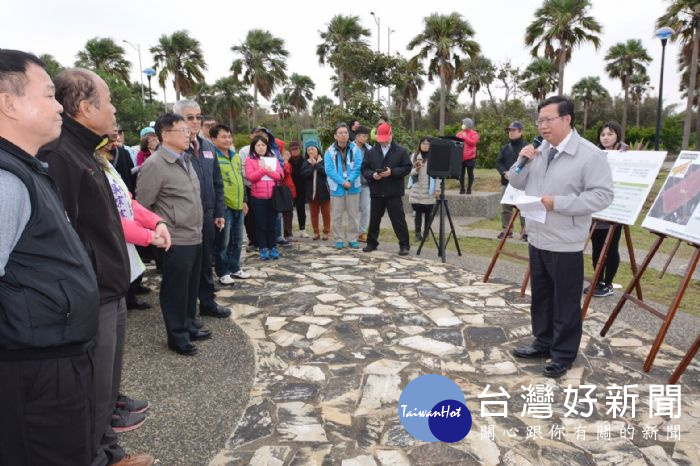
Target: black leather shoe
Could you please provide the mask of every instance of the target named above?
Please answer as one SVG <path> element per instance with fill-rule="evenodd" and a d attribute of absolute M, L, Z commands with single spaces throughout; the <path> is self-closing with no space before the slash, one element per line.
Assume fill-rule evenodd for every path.
<path fill-rule="evenodd" d="M 169 349 L 170 349 L 180 355 L 188 356 L 192 356 L 196 354 L 198 350 L 196 346 L 190 343 L 185 346 L 181 348 L 169 345 L 168 344 Z"/>
<path fill-rule="evenodd" d="M 229 308 L 218 305 L 212 309 L 208 310 L 204 309 L 200 309 L 200 315 L 205 316 L 209 316 L 219 318 L 228 318 L 231 314 L 231 309 Z"/>
<path fill-rule="evenodd" d="M 151 293 L 149 292 L 153 291 L 148 287 L 141 284 L 135 288 L 134 293 L 138 295 Z"/>
<path fill-rule="evenodd" d="M 193 322 L 193 326 L 198 329 L 201 329 L 203 326 L 203 324 L 200 319 L 195 319 Z"/>
<path fill-rule="evenodd" d="M 529 346 L 527 347 L 515 348 L 512 352 L 513 355 L 519 358 L 531 359 L 538 358 L 542 358 L 549 357 L 549 351 L 545 351 L 541 350 Z"/>
<path fill-rule="evenodd" d="M 377 248 L 373 246 L 367 246 L 363 248 L 362 251 L 368 253 L 376 250 Z"/>
<path fill-rule="evenodd" d="M 409 249 L 407 248 L 401 248 L 398 254 L 401 256 L 405 256 L 409 255 Z"/>
<path fill-rule="evenodd" d="M 196 332 L 197 333 L 190 334 L 190 339 L 194 341 L 198 341 L 210 339 L 212 335 L 212 331 L 208 329 L 201 329 Z"/>
<path fill-rule="evenodd" d="M 571 366 L 570 364 L 561 363 L 561 362 L 552 361 L 546 365 L 543 372 L 544 376 L 552 378 L 556 378 L 560 377 L 565 374 Z"/>
<path fill-rule="evenodd" d="M 148 303 L 143 301 L 135 300 L 134 301 L 128 302 L 127 303 L 127 309 L 130 309 L 143 310 L 152 308 L 151 304 Z"/>

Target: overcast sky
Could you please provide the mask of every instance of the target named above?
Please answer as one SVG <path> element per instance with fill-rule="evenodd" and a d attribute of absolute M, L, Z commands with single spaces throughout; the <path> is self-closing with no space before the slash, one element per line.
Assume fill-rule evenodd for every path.
<path fill-rule="evenodd" d="M 289 52 L 288 71 L 311 76 L 316 84 L 314 96 L 327 95 L 331 97 L 331 68 L 319 65 L 315 50 L 320 41 L 319 33 L 335 14 L 353 14 L 359 16 L 364 26 L 373 33 L 368 42 L 375 50 L 377 45 L 377 26 L 369 12 L 374 11 L 381 24 L 381 50 L 387 52 L 387 27 L 393 29 L 390 42 L 392 54 L 397 51 L 407 57 L 414 53 L 406 50 L 406 44 L 422 30 L 424 17 L 434 12 L 447 14 L 457 10 L 471 23 L 483 54 L 496 63 L 510 59 L 514 65 L 523 68 L 532 60 L 523 40 L 526 27 L 532 20 L 541 0 L 478 0 L 462 1 L 436 0 L 416 2 L 364 1 L 290 1 L 270 0 L 261 2 L 156 0 L 48 1 L 32 0 L 7 1 L 3 7 L 4 17 L 0 47 L 52 54 L 65 66 L 74 64 L 76 52 L 92 37 L 111 37 L 125 47 L 127 57 L 132 63 L 133 80 L 139 80 L 138 53 L 121 40 L 140 45 L 143 68 L 153 64 L 149 48 L 156 44 L 159 36 L 183 29 L 200 41 L 208 67 L 205 75 L 208 83 L 228 74 L 234 56 L 230 48 L 244 40 L 248 29 L 264 28 L 283 39 Z M 668 4 L 668 0 L 593 0 L 592 14 L 603 26 L 601 47 L 597 51 L 589 44 L 575 50 L 565 72 L 565 89 L 568 93 L 572 85 L 583 76 L 598 76 L 612 95 L 622 94 L 619 81 L 608 78 L 604 71 L 604 56 L 612 44 L 630 39 L 640 39 L 653 59 L 648 68 L 654 96 L 658 90 L 661 55 L 660 41 L 653 36 L 655 19 L 664 12 Z M 677 62 L 678 44 L 667 45 L 664 81 L 664 100 L 665 104 L 681 102 Z M 419 99 L 425 104 L 435 87 L 428 84 Z M 169 88 L 166 97 L 171 103 L 175 93 Z M 459 98 L 465 104 L 469 98 L 465 91 Z M 486 99 L 485 93 L 480 93 L 476 99 Z"/>

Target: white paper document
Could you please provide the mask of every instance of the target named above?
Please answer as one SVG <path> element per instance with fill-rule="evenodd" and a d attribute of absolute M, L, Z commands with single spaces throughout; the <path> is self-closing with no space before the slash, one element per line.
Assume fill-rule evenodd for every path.
<path fill-rule="evenodd" d="M 275 157 L 262 157 L 261 156 L 260 161 L 264 168 L 273 169 L 271 170 L 276 170 L 278 161 Z"/>
<path fill-rule="evenodd" d="M 539 196 L 520 195 L 516 200 L 515 204 L 520 211 L 521 217 L 541 223 L 545 223 L 547 211 Z"/>

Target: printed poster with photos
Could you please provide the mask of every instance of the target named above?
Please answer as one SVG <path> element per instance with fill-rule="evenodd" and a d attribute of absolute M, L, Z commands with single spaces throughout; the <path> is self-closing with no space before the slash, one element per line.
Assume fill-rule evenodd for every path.
<path fill-rule="evenodd" d="M 614 195 L 613 202 L 605 209 L 593 214 L 593 218 L 618 223 L 624 225 L 634 225 L 655 182 L 666 156 L 666 151 L 633 151 L 607 151 L 607 159 L 611 169 L 613 181 Z"/>
<path fill-rule="evenodd" d="M 642 227 L 700 245 L 700 152 L 682 151 L 675 162 L 660 192 L 643 222 Z"/>

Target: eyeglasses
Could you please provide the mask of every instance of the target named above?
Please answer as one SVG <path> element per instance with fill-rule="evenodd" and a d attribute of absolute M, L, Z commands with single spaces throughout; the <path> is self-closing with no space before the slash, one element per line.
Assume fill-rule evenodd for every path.
<path fill-rule="evenodd" d="M 167 132 L 179 132 L 185 135 L 189 135 L 188 136 L 192 133 L 191 132 L 189 128 L 180 128 L 178 129 L 169 129 L 164 131 Z"/>
<path fill-rule="evenodd" d="M 188 115 L 184 118 L 188 121 L 194 121 L 195 119 L 201 121 L 203 117 L 201 116 L 203 115 Z"/>
<path fill-rule="evenodd" d="M 546 118 L 536 119 L 535 123 L 537 127 L 544 125 L 544 124 L 549 125 L 555 120 L 559 118 L 561 118 L 567 115 L 561 115 L 559 116 Z"/>

